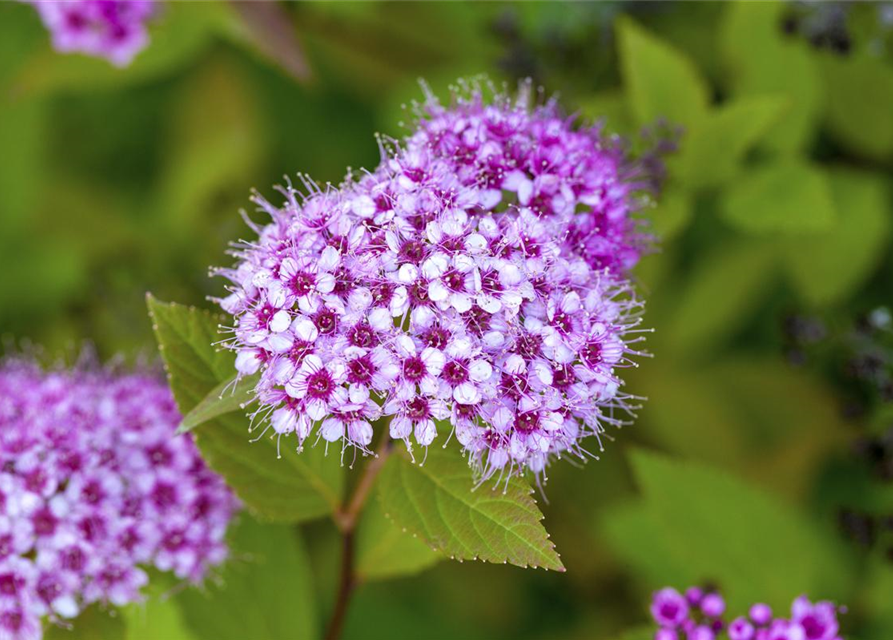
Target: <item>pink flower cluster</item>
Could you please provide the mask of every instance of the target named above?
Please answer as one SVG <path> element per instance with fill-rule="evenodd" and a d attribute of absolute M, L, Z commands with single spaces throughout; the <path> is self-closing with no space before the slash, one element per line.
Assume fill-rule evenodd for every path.
<path fill-rule="evenodd" d="M 790 618 L 775 617 L 770 607 L 764 604 L 754 604 L 750 609 L 748 616 L 741 616 L 726 624 L 722 617 L 725 611 L 725 602 L 719 594 L 694 587 L 687 590 L 684 595 L 672 588 L 664 588 L 654 594 L 651 606 L 652 617 L 660 627 L 655 634 L 655 640 L 718 640 L 723 637 L 732 640 L 841 640 L 837 618 L 838 607 L 827 601 L 813 603 L 805 596 L 798 597 L 792 604 Z"/>
<path fill-rule="evenodd" d="M 260 240 L 236 247 L 237 266 L 219 270 L 233 285 L 221 306 L 235 317 L 233 346 L 239 375 L 261 374 L 256 389 L 261 413 L 278 435 L 295 434 L 299 447 L 311 434 L 368 452 L 376 419 L 387 417 L 390 438 L 427 447 L 439 436 L 454 433 L 484 477 L 501 470 L 541 472 L 551 457 L 567 453 L 582 455 L 581 438 L 602 433 L 606 424 L 620 424 L 630 405 L 617 369 L 631 365 L 641 308 L 626 277 L 647 243 L 631 216 L 638 203 L 627 160 L 617 140 L 606 138 L 599 127 L 578 127 L 551 102 L 529 107 L 529 85 L 514 99 L 502 93 L 487 101 L 478 87 L 467 87 L 447 108 L 429 94 L 410 137 L 384 143 L 380 167 L 323 191 L 305 179 L 308 196 L 288 187 L 281 207 L 255 195 L 254 200 L 273 222 L 255 229 Z"/>
<path fill-rule="evenodd" d="M 35 6 L 44 24 L 50 32 L 54 49 L 64 53 L 80 53 L 108 59 L 112 64 L 121 67 L 129 65 L 135 55 L 147 46 L 149 39 L 146 24 L 156 8 L 155 0 L 28 0 Z"/>
<path fill-rule="evenodd" d="M 41 617 L 57 622 L 74 617 L 92 602 L 120 606 L 138 599 L 148 577 L 139 565 L 154 567 L 188 581 L 200 581 L 210 566 L 221 563 L 228 554 L 223 538 L 238 503 L 221 478 L 206 468 L 190 438 L 173 436 L 180 418 L 168 388 L 160 381 L 145 375 L 114 376 L 104 371 L 45 372 L 31 364 L 15 361 L 0 365 L 0 638 L 21 640 L 41 637 Z"/>

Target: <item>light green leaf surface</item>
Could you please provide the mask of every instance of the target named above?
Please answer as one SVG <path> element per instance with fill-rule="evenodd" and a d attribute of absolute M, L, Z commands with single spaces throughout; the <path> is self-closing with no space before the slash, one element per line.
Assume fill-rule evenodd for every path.
<path fill-rule="evenodd" d="M 303 521 L 331 513 L 339 504 L 343 485 L 342 469 L 336 456 L 326 456 L 323 447 L 309 447 L 299 455 L 288 445 L 283 455 L 278 457 L 279 444 L 274 438 L 250 436 L 248 418 L 232 411 L 206 423 L 192 432 L 205 459 L 214 470 L 221 474 L 251 510 L 262 519 L 286 522 Z M 148 304 L 155 332 L 168 373 L 172 389 L 181 412 L 189 412 L 234 372 L 233 353 L 213 346 L 219 339 L 217 328 L 220 318 L 204 311 L 171 303 L 162 303 L 149 295 Z"/>
<path fill-rule="evenodd" d="M 178 429 L 178 433 L 185 433 L 211 420 L 227 413 L 240 411 L 244 412 L 244 406 L 253 399 L 253 392 L 260 375 L 247 376 L 222 382 L 215 387 L 196 405 L 184 416 Z"/>
<path fill-rule="evenodd" d="M 852 586 L 854 578 L 852 559 L 835 533 L 810 520 L 794 508 L 721 471 L 697 464 L 673 460 L 654 453 L 636 451 L 632 458 L 634 472 L 643 495 L 642 513 L 622 511 L 620 521 L 607 526 L 606 530 L 620 555 L 657 586 L 669 584 L 682 586 L 709 580 L 722 584 L 731 611 L 744 611 L 752 602 L 765 601 L 778 610 L 789 608 L 791 600 L 802 593 L 809 593 L 815 598 L 841 599 Z M 660 532 L 659 555 L 641 532 L 630 529 L 642 525 Z M 625 540 L 628 535 L 639 542 Z"/>
<path fill-rule="evenodd" d="M 532 490 L 522 480 L 515 478 L 496 487 L 490 481 L 476 488 L 471 470 L 457 450 L 431 446 L 424 464 L 414 464 L 402 453 L 393 455 L 381 473 L 379 488 L 383 510 L 397 525 L 418 536 L 435 548 L 456 559 L 472 559 L 557 570 L 564 568 L 541 522 L 543 517 L 531 496 Z"/>
<path fill-rule="evenodd" d="M 735 176 L 747 151 L 765 135 L 771 125 L 776 122 L 787 109 L 788 101 L 784 97 L 764 96 L 740 98 L 711 111 L 700 125 L 683 138 L 678 163 L 671 163 L 671 169 L 675 169 L 680 180 L 690 188 L 705 188 L 718 186 Z"/>
<path fill-rule="evenodd" d="M 815 54 L 806 38 L 785 38 L 780 25 L 787 5 L 781 2 L 730 2 L 723 7 L 725 14 L 719 29 L 719 43 L 726 70 L 725 77 L 734 96 L 755 96 L 768 94 L 788 97 L 791 106 L 770 129 L 761 146 L 771 151 L 789 154 L 798 152 L 813 140 L 823 107 L 824 93 Z"/>
<path fill-rule="evenodd" d="M 310 564 L 299 533 L 293 527 L 278 525 L 262 525 L 245 518 L 230 533 L 231 556 L 227 561 L 218 580 L 207 582 L 204 591 L 189 589 L 178 596 L 176 602 L 181 605 L 183 619 L 197 640 L 314 640 L 318 637 L 318 622 L 316 616 L 316 601 Z"/>
<path fill-rule="evenodd" d="M 848 58 L 840 56 L 829 55 L 823 57 L 821 67 L 825 84 L 827 100 L 826 121 L 832 135 L 851 151 L 871 158 L 888 159 L 893 153 L 893 69 L 887 61 L 875 56 L 866 55 Z"/>
<path fill-rule="evenodd" d="M 359 524 L 356 542 L 356 571 L 359 578 L 365 581 L 378 580 L 413 575 L 432 566 L 444 558 L 442 554 L 436 551 L 417 537 L 404 531 L 391 520 L 384 515 L 379 499 L 375 498 L 368 503 L 364 510 Z"/>
<path fill-rule="evenodd" d="M 814 166 L 801 161 L 783 160 L 764 164 L 751 170 L 729 186 L 724 195 L 722 206 L 722 214 L 726 222 L 738 230 L 749 233 L 767 234 L 771 233 L 806 234 L 831 230 L 837 219 L 837 213 L 825 172 Z"/>
<path fill-rule="evenodd" d="M 829 172 L 828 179 L 838 218 L 832 228 L 821 234 L 782 240 L 779 247 L 781 259 L 798 292 L 806 303 L 816 306 L 834 304 L 854 294 L 862 283 L 881 262 L 890 232 L 890 180 L 882 175 L 851 169 L 838 168 Z"/>
<path fill-rule="evenodd" d="M 70 622 L 70 628 L 49 623 L 45 624 L 44 640 L 128 640 L 126 622 L 117 611 L 113 614 L 95 604 L 90 606 Z"/>
<path fill-rule="evenodd" d="M 672 317 L 664 330 L 666 340 L 676 356 L 689 358 L 708 353 L 719 344 L 727 340 L 745 325 L 756 306 L 769 292 L 768 286 L 776 267 L 776 257 L 772 249 L 747 241 L 718 247 L 707 253 L 697 262 L 679 294 Z"/>
<path fill-rule="evenodd" d="M 650 124 L 662 117 L 672 124 L 680 124 L 689 129 L 699 123 L 706 114 L 709 98 L 708 87 L 695 66 L 686 56 L 627 18 L 622 17 L 617 20 L 617 35 L 622 75 L 628 103 L 640 125 Z"/>

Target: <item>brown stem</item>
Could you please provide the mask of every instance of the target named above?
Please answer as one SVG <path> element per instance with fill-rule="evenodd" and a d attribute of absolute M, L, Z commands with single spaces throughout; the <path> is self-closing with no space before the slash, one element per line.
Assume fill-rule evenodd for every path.
<path fill-rule="evenodd" d="M 356 584 L 353 566 L 354 547 L 353 542 L 353 530 L 342 532 L 342 562 L 337 597 L 331 619 L 325 636 L 326 640 L 338 640 L 342 632 L 350 599 Z"/>
<path fill-rule="evenodd" d="M 337 640 L 341 634 L 350 600 L 357 583 L 354 567 L 354 533 L 357 522 L 377 476 L 387 459 L 391 446 L 391 440 L 385 435 L 375 457 L 367 465 L 349 501 L 332 516 L 342 536 L 342 553 L 339 585 L 334 608 L 325 637 L 328 640 Z"/>

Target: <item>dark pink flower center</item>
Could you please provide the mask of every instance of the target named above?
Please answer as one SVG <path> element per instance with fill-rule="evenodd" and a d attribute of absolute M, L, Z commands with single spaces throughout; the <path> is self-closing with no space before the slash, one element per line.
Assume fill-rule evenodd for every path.
<path fill-rule="evenodd" d="M 323 309 L 318 313 L 314 319 L 314 323 L 320 334 L 328 334 L 333 332 L 337 325 L 337 316 L 335 312 L 329 309 Z"/>
<path fill-rule="evenodd" d="M 307 378 L 307 394 L 313 398 L 325 400 L 331 393 L 334 386 L 334 382 L 326 369 L 322 369 L 312 374 Z"/>
<path fill-rule="evenodd" d="M 39 536 L 45 536 L 52 535 L 55 531 L 58 520 L 56 518 L 48 508 L 41 508 L 32 516 L 32 522 L 35 533 Z"/>
<path fill-rule="evenodd" d="M 0 574 L 0 594 L 8 596 L 15 596 L 18 590 L 22 585 L 22 580 L 13 573 Z"/>
<path fill-rule="evenodd" d="M 449 337 L 449 332 L 438 325 L 434 325 L 425 332 L 421 337 L 422 340 L 425 345 L 437 349 L 443 349 L 447 344 Z"/>
<path fill-rule="evenodd" d="M 408 292 L 410 300 L 414 306 L 421 306 L 426 305 L 430 302 L 427 283 L 420 280 L 418 280 L 408 287 Z"/>
<path fill-rule="evenodd" d="M 359 323 L 351 329 L 349 336 L 350 343 L 355 346 L 363 348 L 368 348 L 378 345 L 378 340 L 376 334 L 369 324 L 365 323 Z"/>
<path fill-rule="evenodd" d="M 468 380 L 468 376 L 467 363 L 464 361 L 451 361 L 445 365 L 442 374 L 443 378 L 452 385 L 455 386 L 460 384 Z"/>
<path fill-rule="evenodd" d="M 371 379 L 376 370 L 376 368 L 369 355 L 366 355 L 352 360 L 348 365 L 348 381 L 352 383 L 367 384 Z"/>
<path fill-rule="evenodd" d="M 586 363 L 592 366 L 599 365 L 602 361 L 602 348 L 600 342 L 588 342 L 583 350 L 582 357 Z"/>
<path fill-rule="evenodd" d="M 565 389 L 574 383 L 576 378 L 572 367 L 567 365 L 556 368 L 553 372 L 553 387 L 560 389 Z"/>
<path fill-rule="evenodd" d="M 558 330 L 567 335 L 572 331 L 572 322 L 570 316 L 566 313 L 562 311 L 558 311 L 553 318 L 552 323 Z"/>
<path fill-rule="evenodd" d="M 454 291 L 464 291 L 465 287 L 465 275 L 456 270 L 449 270 L 443 277 L 443 281 L 448 288 Z"/>
<path fill-rule="evenodd" d="M 403 366 L 403 374 L 406 379 L 411 382 L 417 382 L 423 379 L 427 373 L 427 369 L 424 363 L 420 357 L 416 356 L 405 359 Z"/>
<path fill-rule="evenodd" d="M 518 337 L 516 344 L 516 352 L 525 358 L 530 359 L 537 357 L 541 354 L 542 337 L 536 334 L 524 333 Z"/>
<path fill-rule="evenodd" d="M 481 276 L 481 286 L 483 291 L 490 293 L 494 293 L 502 291 L 503 287 L 500 282 L 496 271 L 492 270 L 489 270 Z"/>
<path fill-rule="evenodd" d="M 421 241 L 413 240 L 409 240 L 402 245 L 399 252 L 399 257 L 405 262 L 418 263 L 425 257 L 425 248 Z"/>
<path fill-rule="evenodd" d="M 290 284 L 292 292 L 297 296 L 304 296 L 310 294 L 314 289 L 316 281 L 314 275 L 306 272 L 298 272 L 293 277 Z"/>
<path fill-rule="evenodd" d="M 525 434 L 534 431 L 539 425 L 539 415 L 535 412 L 525 412 L 517 415 L 514 422 L 514 426 L 515 430 Z"/>
<path fill-rule="evenodd" d="M 405 413 L 408 418 L 413 421 L 418 421 L 426 419 L 430 416 L 430 410 L 427 399 L 419 397 L 417 397 L 406 405 Z"/>

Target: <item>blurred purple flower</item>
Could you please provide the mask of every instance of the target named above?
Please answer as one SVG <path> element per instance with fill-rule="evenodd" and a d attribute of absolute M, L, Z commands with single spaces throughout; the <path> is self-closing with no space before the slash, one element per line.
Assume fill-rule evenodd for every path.
<path fill-rule="evenodd" d="M 790 619 L 774 617 L 770 608 L 764 604 L 754 604 L 749 611 L 749 617 L 737 617 L 727 627 L 721 618 L 725 610 L 725 600 L 716 592 L 705 593 L 697 587 L 688 588 L 685 598 L 672 588 L 668 587 L 654 593 L 650 609 L 653 619 L 660 628 L 655 632 L 655 640 L 672 640 L 684 633 L 686 640 L 711 640 L 723 638 L 730 640 L 840 640 L 837 614 L 843 610 L 832 603 L 825 601 L 813 603 L 805 596 L 800 596 L 793 602 Z"/>
<path fill-rule="evenodd" d="M 199 582 L 211 566 L 221 563 L 227 556 L 224 534 L 238 503 L 220 478 L 206 467 L 189 437 L 173 437 L 180 418 L 168 388 L 154 377 L 137 374 L 123 375 L 83 368 L 72 371 L 45 371 L 25 361 L 8 361 L 0 365 L 0 638 L 20 639 L 41 637 L 41 618 L 57 621 L 76 617 L 85 607 L 95 602 L 120 606 L 138 600 L 148 578 L 142 566 L 172 572 L 182 580 Z"/>
<path fill-rule="evenodd" d="M 26 0 L 35 6 L 44 24 L 51 33 L 53 47 L 61 53 L 79 53 L 107 59 L 116 66 L 121 67 L 129 65 L 136 54 L 147 46 L 149 39 L 146 23 L 155 11 L 157 4 L 154 0 Z"/>

